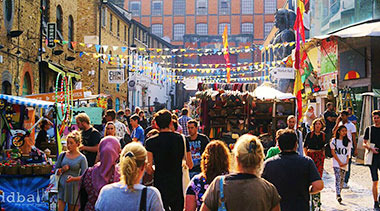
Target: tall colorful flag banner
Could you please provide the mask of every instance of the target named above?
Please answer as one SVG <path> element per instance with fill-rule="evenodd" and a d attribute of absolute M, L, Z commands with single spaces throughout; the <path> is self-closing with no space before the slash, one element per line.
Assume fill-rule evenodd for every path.
<path fill-rule="evenodd" d="M 296 70 L 296 76 L 294 86 L 294 90 L 293 94 L 296 96 L 297 102 L 297 117 L 298 123 L 299 123 L 302 117 L 302 90 L 304 89 L 301 76 L 301 64 L 300 51 L 301 39 L 300 41 L 301 37 L 304 44 L 305 42 L 305 31 L 303 21 L 303 16 L 305 9 L 304 3 L 303 0 L 297 0 L 297 13 L 296 20 L 294 25 L 294 29 L 296 33 L 296 41 L 295 60 L 294 67 Z"/>
<path fill-rule="evenodd" d="M 226 25 L 224 29 L 223 36 L 222 34 L 223 39 L 224 53 L 224 57 L 226 62 L 227 78 L 227 83 L 230 83 L 231 72 L 230 74 L 231 66 L 230 59 L 228 47 L 228 26 Z"/>

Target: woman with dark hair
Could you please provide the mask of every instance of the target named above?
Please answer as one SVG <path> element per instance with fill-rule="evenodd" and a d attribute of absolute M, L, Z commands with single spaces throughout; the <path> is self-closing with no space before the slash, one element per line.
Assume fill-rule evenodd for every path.
<path fill-rule="evenodd" d="M 40 148 L 42 143 L 47 143 L 48 141 L 47 131 L 49 130 L 51 124 L 47 119 L 43 119 L 40 124 L 40 130 L 38 134 L 36 139 L 35 140 L 35 147 L 41 150 L 44 150 Z"/>
<path fill-rule="evenodd" d="M 255 210 L 276 211 L 280 211 L 280 196 L 275 186 L 267 181 L 261 178 L 261 171 L 265 157 L 263 147 L 260 140 L 254 136 L 246 134 L 239 138 L 233 150 L 236 164 L 236 173 L 216 177 L 207 189 L 203 197 L 203 203 L 201 206 L 201 211 L 217 210 Z"/>
<path fill-rule="evenodd" d="M 120 181 L 120 174 L 117 165 L 119 159 L 119 155 L 121 150 L 119 141 L 116 137 L 108 136 L 103 138 L 99 144 L 99 153 L 98 151 L 100 161 L 92 167 L 87 170 L 84 174 L 81 179 L 81 188 L 85 188 L 84 189 L 88 196 L 88 199 L 85 205 L 85 211 L 91 211 L 95 210 L 95 204 L 97 200 L 99 193 L 103 186 L 112 183 Z M 81 210 L 83 205 L 82 206 L 83 201 L 81 196 Z"/>
<path fill-rule="evenodd" d="M 344 177 L 345 179 L 345 174 L 348 169 L 348 165 L 349 157 L 351 154 L 352 143 L 348 137 L 347 136 L 347 128 L 343 125 L 337 129 L 335 136 L 330 143 L 331 152 L 333 156 L 333 167 L 335 176 L 336 188 L 336 194 L 337 200 L 340 204 L 342 200 L 341 193 L 341 191 L 343 187 Z"/>
<path fill-rule="evenodd" d="M 202 198 L 208 186 L 209 186 L 216 176 L 227 174 L 229 173 L 230 165 L 230 153 L 228 148 L 223 141 L 211 141 L 206 147 L 202 155 L 201 160 L 201 173 L 193 177 L 186 191 L 185 206 L 185 211 L 192 211 L 199 210 L 203 202 Z"/>
<path fill-rule="evenodd" d="M 324 127 L 324 122 L 321 117 L 313 121 L 311 127 L 311 132 L 308 133 L 305 138 L 304 147 L 304 154 L 310 157 L 314 162 L 316 166 L 321 177 L 322 179 L 325 156 L 326 136 L 324 132 L 322 132 Z M 320 193 L 319 193 L 312 195 L 312 203 L 313 211 L 316 207 L 320 208 L 321 206 Z"/>
<path fill-rule="evenodd" d="M 144 129 L 146 129 L 148 126 L 148 122 L 145 116 L 145 115 L 144 111 L 140 110 L 142 111 L 139 111 L 138 116 L 139 114 L 139 120 L 138 122 L 140 126 Z"/>

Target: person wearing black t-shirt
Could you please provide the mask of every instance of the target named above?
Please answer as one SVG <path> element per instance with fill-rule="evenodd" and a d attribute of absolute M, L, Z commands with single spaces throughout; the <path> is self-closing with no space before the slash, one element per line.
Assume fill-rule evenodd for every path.
<path fill-rule="evenodd" d="M 374 202 L 374 207 L 376 210 L 380 209 L 378 195 L 378 170 L 380 170 L 380 156 L 379 152 L 380 144 L 380 110 L 376 110 L 372 112 L 372 116 L 374 124 L 374 125 L 367 127 L 365 131 L 364 137 L 364 141 L 363 145 L 367 150 L 371 150 L 373 153 L 372 165 L 370 165 L 371 176 L 372 178 L 373 183 L 372 190 Z M 374 144 L 376 146 L 370 146 L 370 144 Z"/>
<path fill-rule="evenodd" d="M 167 110 L 161 110 L 156 114 L 155 119 L 160 131 L 160 133 L 151 137 L 146 141 L 146 145 L 148 161 L 146 169 L 148 174 L 154 174 L 154 186 L 160 191 L 165 210 L 183 210 L 184 204 L 184 199 L 182 183 L 182 160 L 185 154 L 184 149 L 185 148 L 183 136 L 170 130 L 172 126 L 172 114 Z M 186 141 L 186 157 L 187 165 L 190 170 L 193 166 L 188 140 Z M 154 162 L 155 167 L 152 166 Z"/>
<path fill-rule="evenodd" d="M 189 143 L 192 159 L 194 166 L 190 171 L 190 178 L 191 178 L 195 175 L 199 174 L 201 171 L 200 165 L 201 161 L 201 157 L 208 143 L 210 142 L 208 137 L 202 134 L 198 133 L 198 122 L 195 120 L 189 120 L 187 123 L 188 133 L 189 131 L 189 136 L 187 136 L 187 140 Z"/>
<path fill-rule="evenodd" d="M 98 145 L 101 139 L 101 135 L 98 130 L 97 130 L 90 125 L 90 119 L 87 114 L 83 113 L 80 113 L 75 117 L 78 128 L 82 130 L 82 144 L 79 148 L 84 155 L 85 155 L 88 162 L 88 167 L 92 167 L 95 163 L 96 158 L 98 150 Z"/>
<path fill-rule="evenodd" d="M 43 143 L 47 143 L 48 141 L 47 129 L 48 131 L 50 127 L 50 122 L 48 120 L 44 119 L 43 119 L 40 124 L 40 130 L 35 141 L 35 145 L 38 149 L 43 150 L 45 149 L 41 149 L 41 144 Z"/>
<path fill-rule="evenodd" d="M 327 109 L 324 114 L 324 118 L 326 126 L 325 131 L 326 136 L 326 140 L 330 141 L 330 140 L 332 137 L 332 131 L 336 123 L 336 120 L 338 116 L 335 112 L 333 103 L 330 102 L 326 104 Z"/>

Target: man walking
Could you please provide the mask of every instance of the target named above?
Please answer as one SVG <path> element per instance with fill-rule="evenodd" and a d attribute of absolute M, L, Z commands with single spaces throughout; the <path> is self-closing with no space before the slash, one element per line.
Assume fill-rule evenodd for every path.
<path fill-rule="evenodd" d="M 187 135 L 187 140 L 189 143 L 192 159 L 194 167 L 190 170 L 190 178 L 191 178 L 195 175 L 200 173 L 201 171 L 200 165 L 201 161 L 201 157 L 206 147 L 209 142 L 209 138 L 203 134 L 198 133 L 198 130 L 199 126 L 197 121 L 195 120 L 189 120 L 187 124 L 189 135 L 188 137 Z"/>
<path fill-rule="evenodd" d="M 353 156 L 357 156 L 358 152 L 356 136 L 356 126 L 348 119 L 349 117 L 349 112 L 347 111 L 342 111 L 339 117 L 337 118 L 336 123 L 336 124 L 333 130 L 333 134 L 335 134 L 339 127 L 339 126 L 344 125 L 347 129 L 347 136 L 350 141 L 351 141 L 353 149 L 351 149 L 351 154 L 349 159 L 348 168 L 345 177 L 343 188 L 348 188 L 348 186 L 347 184 L 349 180 L 351 167 L 352 157 Z"/>
<path fill-rule="evenodd" d="M 333 128 L 334 128 L 337 117 L 338 117 L 334 110 L 334 106 L 333 103 L 330 102 L 326 104 L 327 109 L 324 113 L 324 118 L 326 125 L 325 133 L 326 135 L 326 140 L 329 142 L 332 137 L 333 134 L 332 133 Z"/>
<path fill-rule="evenodd" d="M 80 113 L 75 117 L 77 126 L 82 132 L 82 144 L 79 148 L 84 155 L 85 155 L 88 162 L 88 167 L 92 167 L 95 163 L 96 158 L 98 150 L 98 145 L 101 139 L 101 135 L 98 130 L 97 130 L 90 125 L 90 120 L 89 116 L 85 113 Z"/>
<path fill-rule="evenodd" d="M 154 174 L 154 186 L 160 191 L 165 210 L 172 210 L 176 211 L 183 210 L 184 206 L 184 200 L 182 182 L 182 159 L 186 156 L 187 165 L 190 170 L 193 166 L 188 142 L 186 140 L 186 153 L 184 150 L 185 146 L 183 136 L 177 133 L 171 131 L 172 123 L 172 114 L 167 110 L 161 110 L 156 114 L 155 119 L 160 131 L 160 133 L 149 138 L 146 142 L 147 155 L 148 161 L 146 169 L 148 174 Z M 152 167 L 154 162 L 155 168 Z"/>
<path fill-rule="evenodd" d="M 138 142 L 136 141 L 139 141 L 143 146 L 144 144 L 145 137 L 144 134 L 144 130 L 139 124 L 139 116 L 135 114 L 133 115 L 132 115 L 130 119 L 130 123 L 133 129 L 132 133 L 131 134 L 132 141 Z"/>
<path fill-rule="evenodd" d="M 303 151 L 303 141 L 302 132 L 297 129 L 296 126 L 296 119 L 294 115 L 289 115 L 287 119 L 287 125 L 288 125 L 287 129 L 289 129 L 294 130 L 297 137 L 298 143 L 297 141 L 298 145 L 297 151 L 299 155 L 303 156 L 304 152 Z"/>
<path fill-rule="evenodd" d="M 188 116 L 188 112 L 189 112 L 187 108 L 183 108 L 181 112 L 181 116 L 178 120 L 179 124 L 182 126 L 183 130 L 183 134 L 186 136 L 190 135 L 189 134 L 187 126 L 187 122 L 193 118 L 191 118 Z"/>
<path fill-rule="evenodd" d="M 281 201 L 280 206 L 282 211 L 307 211 L 310 209 L 309 204 L 310 194 L 315 194 L 319 192 L 323 189 L 323 182 L 313 161 L 308 157 L 298 155 L 296 151 L 297 147 L 297 137 L 294 130 L 285 129 L 280 132 L 278 139 L 278 143 L 281 153 L 278 155 L 267 160 L 264 164 L 264 170 L 262 176 L 265 179 L 275 185 L 281 197 Z"/>
<path fill-rule="evenodd" d="M 376 210 L 380 210 L 378 195 L 378 170 L 380 170 L 380 156 L 379 152 L 380 144 L 380 110 L 376 110 L 372 112 L 372 116 L 374 124 L 365 129 L 364 140 L 363 146 L 368 150 L 370 150 L 373 152 L 373 156 L 372 163 L 370 166 L 371 175 L 373 183 L 372 190 L 374 202 L 374 207 Z M 371 144 L 375 145 L 373 146 L 369 145 Z"/>

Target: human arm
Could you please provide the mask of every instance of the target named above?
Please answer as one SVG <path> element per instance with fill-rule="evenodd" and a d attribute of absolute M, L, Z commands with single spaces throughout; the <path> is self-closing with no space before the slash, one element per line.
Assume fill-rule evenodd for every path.
<path fill-rule="evenodd" d="M 82 145 L 78 148 L 82 151 L 95 152 L 98 152 L 98 144 L 94 146 L 86 146 Z"/>
<path fill-rule="evenodd" d="M 375 147 L 371 147 L 370 142 L 370 129 L 371 125 L 370 127 L 366 128 L 364 136 L 363 147 L 367 149 L 367 150 L 371 150 L 374 154 L 378 154 L 380 152 L 376 151 L 379 149 Z"/>
<path fill-rule="evenodd" d="M 163 211 L 164 209 L 160 192 L 159 191 L 159 190 L 153 187 L 148 187 L 148 191 L 152 190 L 154 193 L 151 198 L 150 203 L 147 208 L 147 210 L 156 211 Z"/>
<path fill-rule="evenodd" d="M 314 194 L 318 193 L 324 188 L 324 184 L 322 180 L 317 180 L 313 182 L 312 183 L 309 190 L 310 194 Z"/>
<path fill-rule="evenodd" d="M 200 211 L 212 211 L 203 203 L 201 206 Z"/>
<path fill-rule="evenodd" d="M 336 154 L 335 149 L 335 145 L 332 143 L 337 140 L 336 139 L 332 139 L 332 141 L 330 143 L 331 153 L 333 157 L 333 159 L 335 159 L 338 163 L 340 167 L 342 167 L 346 165 L 348 164 L 346 163 L 342 163 L 341 161 Z"/>
<path fill-rule="evenodd" d="M 185 204 L 185 211 L 195 211 L 197 207 L 196 194 L 193 187 L 195 187 L 195 179 L 198 177 L 196 176 L 192 178 L 188 186 L 186 191 Z"/>
<path fill-rule="evenodd" d="M 76 181 L 80 181 L 82 176 L 72 177 L 74 176 L 69 175 L 66 180 L 67 183 L 70 183 Z"/>
<path fill-rule="evenodd" d="M 186 137 L 185 139 L 185 136 L 181 135 L 183 138 L 186 144 L 186 164 L 189 169 L 192 169 L 193 167 L 193 163 L 191 154 L 189 141 Z"/>
<path fill-rule="evenodd" d="M 280 211 L 281 210 L 280 207 L 280 202 L 278 205 L 271 209 L 271 211 Z"/>
<path fill-rule="evenodd" d="M 148 151 L 147 153 L 147 157 L 148 161 L 147 160 L 146 170 L 148 174 L 152 175 L 154 173 L 153 164 L 153 153 Z"/>

